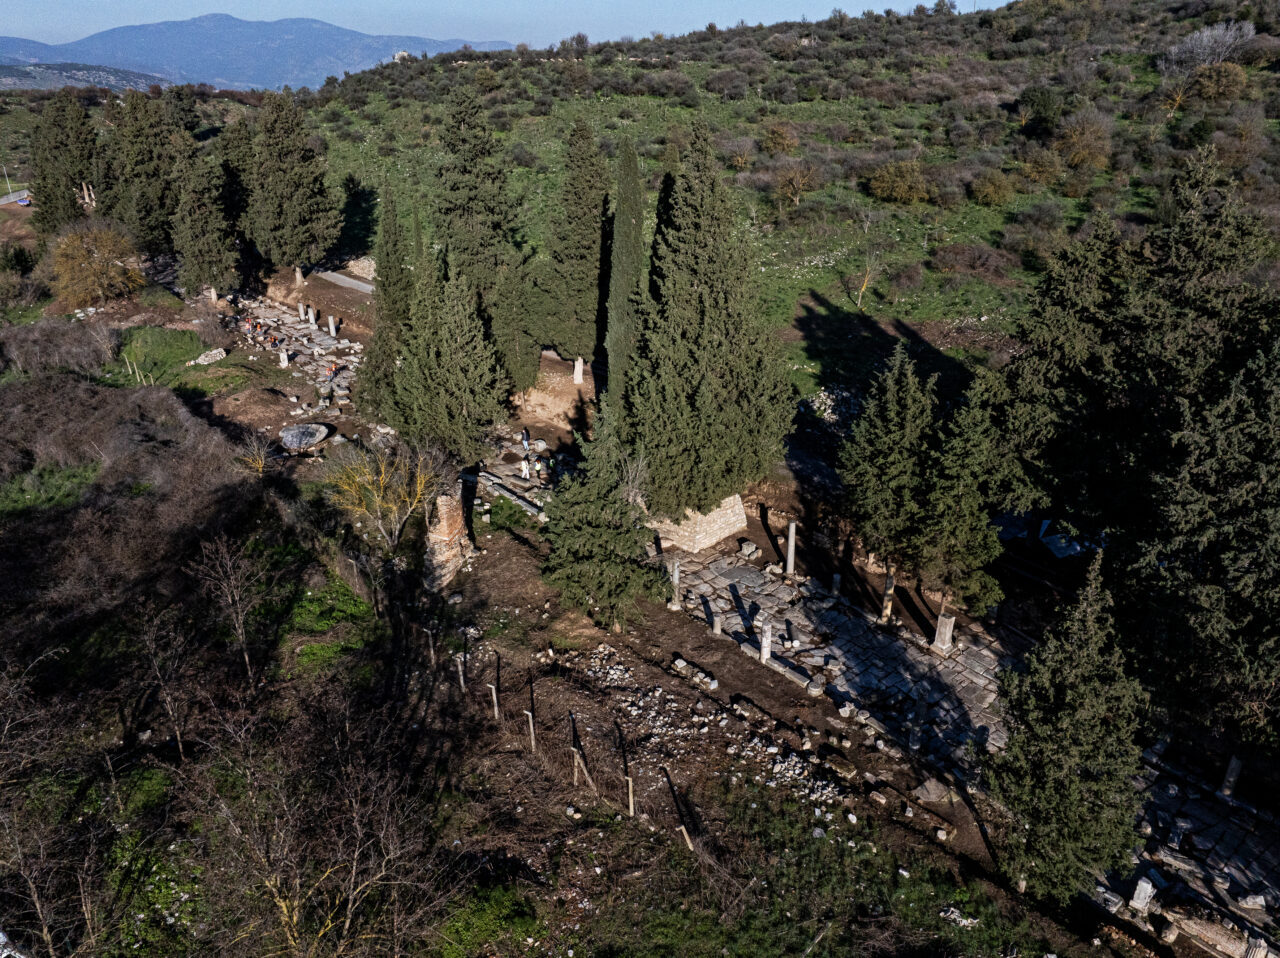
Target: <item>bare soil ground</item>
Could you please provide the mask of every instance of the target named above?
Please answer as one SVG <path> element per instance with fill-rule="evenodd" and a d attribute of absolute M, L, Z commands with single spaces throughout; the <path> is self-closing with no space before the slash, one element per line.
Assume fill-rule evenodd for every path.
<path fill-rule="evenodd" d="M 584 383 L 573 384 L 573 360 L 566 361 L 548 349 L 541 354 L 537 384 L 523 396 L 513 414 L 512 429 L 528 428 L 532 438 L 543 438 L 553 452 L 567 450 L 573 443 L 573 432 L 585 432 L 588 426 L 588 410 L 597 395 L 594 371 L 589 364 L 584 370 Z"/>
<path fill-rule="evenodd" d="M 483 633 L 469 651 L 466 707 L 492 716 L 491 682 L 500 688 L 500 715 L 472 751 L 473 809 L 454 823 L 457 839 L 485 858 L 514 855 L 530 877 L 553 875 L 561 925 L 549 927 L 543 948 L 571 944 L 576 921 L 602 905 L 634 892 L 637 884 L 659 879 L 661 861 L 688 853 L 704 868 L 711 869 L 726 828 L 721 809 L 700 800 L 714 785 L 752 780 L 791 789 L 806 803 L 834 811 L 833 835 L 843 835 L 845 813 L 878 823 L 880 839 L 905 855 L 922 855 L 968 878 L 980 877 L 993 864 L 971 808 L 958 795 L 904 814 L 910 792 L 928 773 L 895 758 L 841 720 L 826 698 L 811 698 L 687 616 L 651 604 L 623 635 L 599 630 L 578 613 L 562 610 L 537 573 L 543 547 L 530 535 L 478 528 L 474 567 L 454 584 Z M 1031 920 L 1062 954 L 1141 955 L 1152 952 L 1096 921 L 1076 931 L 1099 936 L 1096 947 L 1070 937 L 1046 917 L 1032 914 Z M 570 749 L 576 732 L 596 791 L 575 774 Z M 714 691 L 676 670 L 678 659 L 717 681 Z M 637 821 L 628 820 L 624 762 L 634 781 Z M 1014 902 L 1001 887 L 984 881 L 985 890 L 1006 908 Z M 530 752 L 528 708 L 533 710 L 538 752 Z M 804 771 L 794 778 L 778 768 L 784 758 Z M 692 837 L 693 851 L 686 849 L 678 827 L 683 823 Z M 889 797 L 886 805 L 872 800 L 872 790 Z M 662 855 L 642 850 L 657 839 Z M 933 834 L 941 826 L 949 833 L 943 844 Z"/>
<path fill-rule="evenodd" d="M 18 244 L 34 251 L 38 244 L 36 235 L 30 224 L 35 206 L 25 207 L 12 203 L 0 207 L 0 243 Z"/>

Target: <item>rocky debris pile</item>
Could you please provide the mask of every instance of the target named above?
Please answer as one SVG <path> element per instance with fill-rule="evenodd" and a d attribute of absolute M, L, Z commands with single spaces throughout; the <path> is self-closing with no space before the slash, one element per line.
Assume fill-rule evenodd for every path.
<path fill-rule="evenodd" d="M 546 521 L 544 507 L 550 496 L 555 479 L 570 466 L 564 454 L 550 454 L 545 440 L 531 438 L 526 453 L 521 432 L 516 431 L 500 443 L 494 454 L 486 460 L 476 479 L 478 494 L 489 502 L 498 497 L 507 498 L 540 523 Z"/>
<path fill-rule="evenodd" d="M 317 393 L 314 403 L 301 396 L 290 396 L 298 405 L 290 414 L 301 417 L 337 406 L 333 414 L 340 414 L 351 401 L 351 393 L 362 358 L 363 344 L 331 335 L 315 321 L 314 313 L 308 313 L 309 319 L 304 319 L 264 299 L 251 299 L 238 302 L 239 312 L 233 320 L 243 348 L 252 354 L 266 353 L 292 369 L 294 377 L 310 381 Z"/>

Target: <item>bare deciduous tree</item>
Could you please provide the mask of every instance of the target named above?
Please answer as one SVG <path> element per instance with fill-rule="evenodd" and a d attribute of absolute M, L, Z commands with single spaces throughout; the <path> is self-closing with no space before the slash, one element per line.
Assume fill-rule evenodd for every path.
<path fill-rule="evenodd" d="M 212 541 L 201 543 L 199 556 L 190 567 L 190 571 L 199 581 L 204 592 L 214 603 L 232 631 L 235 643 L 241 649 L 248 681 L 252 685 L 254 674 L 250 646 L 250 618 L 267 597 L 271 583 L 268 569 L 252 555 L 253 540 L 234 542 L 224 535 Z"/>
<path fill-rule="evenodd" d="M 352 520 L 373 525 L 388 553 L 397 549 L 407 524 L 415 514 L 425 515 L 448 473 L 444 455 L 433 449 L 366 447 L 351 446 L 333 459 L 326 477 L 326 489 L 330 500 Z"/>
<path fill-rule="evenodd" d="M 1234 57 L 1247 42 L 1253 38 L 1256 32 L 1253 23 L 1247 21 L 1222 22 L 1201 28 L 1170 48 L 1166 55 L 1160 58 L 1157 65 L 1160 73 L 1167 77 L 1188 75 L 1198 67 L 1221 63 Z"/>
<path fill-rule="evenodd" d="M 186 700 L 180 691 L 181 679 L 186 670 L 189 659 L 190 641 L 188 634 L 177 626 L 172 616 L 151 612 L 145 616 L 138 634 L 149 671 L 156 684 L 156 689 L 173 731 L 180 759 L 186 761 L 183 736 L 187 707 Z"/>

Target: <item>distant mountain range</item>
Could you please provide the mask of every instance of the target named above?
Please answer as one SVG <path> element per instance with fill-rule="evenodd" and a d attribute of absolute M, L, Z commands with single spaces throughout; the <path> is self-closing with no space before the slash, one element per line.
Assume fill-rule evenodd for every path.
<path fill-rule="evenodd" d="M 0 64 L 12 66 L 59 64 L 91 64 L 155 75 L 176 83 L 207 83 L 215 87 L 234 89 L 278 89 L 284 86 L 318 88 L 330 74 L 341 77 L 344 71 L 357 72 L 389 60 L 399 51 L 428 56 L 457 49 L 467 44 L 478 50 L 509 49 L 511 44 L 501 41 L 440 40 L 422 37 L 369 35 L 312 19 L 293 18 L 274 21 L 247 21 L 223 14 L 211 14 L 191 19 L 113 28 L 70 43 L 52 45 L 20 38 L 0 37 Z"/>

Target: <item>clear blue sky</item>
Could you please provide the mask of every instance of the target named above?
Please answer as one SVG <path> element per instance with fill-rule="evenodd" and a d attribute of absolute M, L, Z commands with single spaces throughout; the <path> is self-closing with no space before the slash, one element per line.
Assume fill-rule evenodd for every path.
<path fill-rule="evenodd" d="M 366 33 L 523 42 L 542 47 L 582 30 L 594 41 L 647 35 L 654 31 L 681 33 L 702 28 L 709 22 L 728 27 L 742 19 L 749 23 L 826 18 L 835 5 L 854 15 L 866 8 L 910 10 L 917 0 L 882 0 L 878 3 L 841 4 L 830 0 L 543 0 L 478 0 L 433 4 L 412 0 L 211 0 L 159 0 L 0 0 L 0 34 L 53 43 L 72 41 L 111 27 L 187 18 L 209 13 L 226 13 L 246 20 L 272 20 L 293 17 L 310 17 Z M 958 0 L 963 13 L 973 9 L 974 0 Z M 992 0 L 978 0 L 979 8 L 993 6 Z"/>

